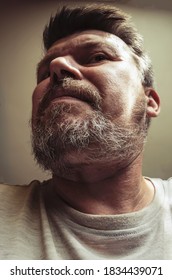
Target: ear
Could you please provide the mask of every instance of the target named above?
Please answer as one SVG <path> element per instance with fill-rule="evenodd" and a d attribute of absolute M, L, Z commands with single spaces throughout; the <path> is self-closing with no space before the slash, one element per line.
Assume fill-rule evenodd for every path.
<path fill-rule="evenodd" d="M 145 92 L 147 103 L 147 115 L 150 117 L 157 117 L 159 115 L 160 111 L 160 100 L 159 96 L 155 90 L 151 88 L 146 88 Z"/>

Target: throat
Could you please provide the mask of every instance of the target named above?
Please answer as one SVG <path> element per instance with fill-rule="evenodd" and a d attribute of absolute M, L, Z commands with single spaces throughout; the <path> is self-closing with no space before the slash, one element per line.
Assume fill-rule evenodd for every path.
<path fill-rule="evenodd" d="M 96 215 L 116 215 L 134 212 L 142 209 L 146 207 L 150 204 L 153 199 L 154 195 L 154 188 L 152 184 L 147 180 L 141 177 L 137 184 L 132 184 L 132 182 L 126 179 L 121 182 L 117 180 L 113 183 L 110 179 L 105 182 L 100 182 L 97 184 L 88 184 L 72 182 L 67 181 L 64 183 L 59 177 L 56 181 L 55 179 L 53 184 L 57 193 L 68 205 L 77 210 L 84 213 Z"/>

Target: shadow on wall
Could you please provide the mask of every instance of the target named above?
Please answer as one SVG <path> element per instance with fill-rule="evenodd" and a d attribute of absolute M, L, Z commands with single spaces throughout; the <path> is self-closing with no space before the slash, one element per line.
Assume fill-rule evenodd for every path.
<path fill-rule="evenodd" d="M 92 1 L 70 0 L 59 1 L 55 0 L 36 0 L 38 1 L 32 0 L 3 0 L 0 2 L 0 6 L 1 8 L 5 8 L 12 9 L 17 8 L 20 6 L 35 5 L 33 4 L 44 6 L 42 5 L 46 5 L 47 3 L 50 5 L 54 5 L 60 2 L 67 3 L 77 3 L 81 4 L 83 2 L 88 2 L 92 3 L 94 2 L 121 5 L 126 5 L 130 7 L 131 8 L 135 8 L 153 10 L 161 10 L 172 11 L 172 1 L 168 0 L 146 0 L 142 1 L 134 0 L 115 0 L 111 1 L 107 0 L 101 1 L 103 0 Z"/>

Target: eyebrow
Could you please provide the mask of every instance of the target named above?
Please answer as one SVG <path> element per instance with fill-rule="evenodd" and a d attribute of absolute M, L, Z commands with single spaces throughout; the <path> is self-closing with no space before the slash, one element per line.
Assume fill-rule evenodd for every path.
<path fill-rule="evenodd" d="M 118 54 L 116 46 L 110 45 L 104 42 L 94 41 L 88 42 L 90 41 L 81 43 L 80 44 L 75 46 L 75 49 L 80 50 L 85 50 L 89 51 L 91 49 L 102 48 L 106 49 L 111 52 L 111 54 L 117 55 Z M 59 57 L 61 52 L 61 47 L 60 49 L 53 51 L 45 55 L 37 65 L 37 75 L 39 71 L 41 67 L 43 67 L 50 63 L 54 58 Z M 62 50 L 65 51 L 64 47 Z"/>

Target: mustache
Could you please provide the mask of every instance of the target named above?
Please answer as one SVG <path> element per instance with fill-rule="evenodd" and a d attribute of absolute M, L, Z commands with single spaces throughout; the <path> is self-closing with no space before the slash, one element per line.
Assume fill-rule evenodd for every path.
<path fill-rule="evenodd" d="M 53 99 L 64 96 L 69 96 L 80 99 L 81 100 L 88 103 L 96 110 L 100 111 L 101 109 L 102 98 L 99 93 L 99 92 L 93 85 L 89 85 L 84 82 L 80 80 L 76 80 L 72 78 L 68 77 L 65 78 L 61 80 L 59 80 L 57 84 L 52 86 L 48 88 L 43 97 L 39 105 L 38 112 L 38 116 L 39 116 L 45 113 L 44 112 L 48 107 Z"/>

